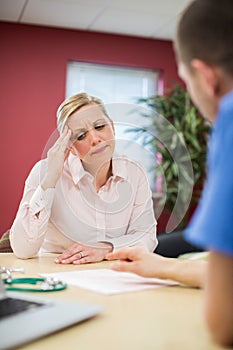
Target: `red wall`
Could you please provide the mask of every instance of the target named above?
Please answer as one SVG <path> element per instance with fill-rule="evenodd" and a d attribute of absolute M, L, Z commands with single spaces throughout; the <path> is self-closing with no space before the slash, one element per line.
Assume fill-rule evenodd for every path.
<path fill-rule="evenodd" d="M 40 159 L 45 145 L 49 137 L 56 127 L 55 113 L 58 106 L 65 97 L 66 69 L 68 60 L 72 60 L 155 69 L 160 69 L 163 73 L 165 86 L 178 79 L 172 44 L 170 41 L 156 40 L 89 32 L 43 27 L 0 22 L 0 80 L 1 84 L 0 103 L 1 156 L 0 207 L 0 235 L 11 226 L 21 198 L 25 179 L 34 163 Z"/>

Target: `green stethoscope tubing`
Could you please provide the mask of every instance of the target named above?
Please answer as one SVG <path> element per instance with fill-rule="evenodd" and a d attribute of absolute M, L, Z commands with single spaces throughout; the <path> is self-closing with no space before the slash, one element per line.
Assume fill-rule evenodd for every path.
<path fill-rule="evenodd" d="M 48 292 L 59 291 L 63 290 L 67 288 L 67 284 L 64 283 L 60 281 L 54 284 L 49 284 L 48 282 L 48 288 L 39 288 L 21 287 L 12 286 L 15 284 L 24 284 L 35 285 L 39 283 L 40 282 L 47 282 L 45 278 L 19 278 L 15 279 L 11 279 L 13 280 L 9 281 L 6 279 L 3 280 L 5 284 L 5 289 L 9 291 L 15 291 L 34 292 Z"/>

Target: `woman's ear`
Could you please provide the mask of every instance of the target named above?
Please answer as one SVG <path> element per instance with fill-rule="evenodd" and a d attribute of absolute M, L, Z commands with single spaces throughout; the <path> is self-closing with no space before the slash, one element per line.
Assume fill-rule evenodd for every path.
<path fill-rule="evenodd" d="M 111 119 L 111 125 L 113 130 L 114 136 L 115 134 L 115 128 L 114 123 Z"/>
<path fill-rule="evenodd" d="M 78 153 L 75 147 L 73 146 L 69 146 L 68 148 L 71 153 L 75 156 L 78 156 Z"/>
<path fill-rule="evenodd" d="M 219 78 L 218 71 L 215 66 L 209 64 L 201 60 L 197 59 L 193 59 L 191 62 L 192 67 L 199 76 L 201 83 L 205 85 L 206 91 L 211 95 L 209 96 L 214 97 L 218 96 L 220 84 L 219 82 Z"/>

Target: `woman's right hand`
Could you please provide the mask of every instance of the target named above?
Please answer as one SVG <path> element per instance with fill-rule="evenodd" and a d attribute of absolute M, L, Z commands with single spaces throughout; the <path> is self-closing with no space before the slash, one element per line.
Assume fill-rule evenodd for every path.
<path fill-rule="evenodd" d="M 65 159 L 68 157 L 70 151 L 68 147 L 71 135 L 71 131 L 66 125 L 61 135 L 55 143 L 49 150 L 47 155 L 48 161 L 48 167 L 47 172 L 43 180 L 42 181 L 41 185 L 44 190 L 55 187 L 56 184 L 61 175 Z"/>

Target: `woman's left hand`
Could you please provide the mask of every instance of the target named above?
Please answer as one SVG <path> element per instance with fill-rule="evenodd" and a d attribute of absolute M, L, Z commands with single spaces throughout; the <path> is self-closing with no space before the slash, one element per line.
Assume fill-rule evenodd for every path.
<path fill-rule="evenodd" d="M 97 242 L 96 244 L 90 245 L 86 244 L 78 243 L 73 244 L 70 248 L 66 250 L 60 255 L 55 259 L 55 263 L 68 264 L 82 264 L 101 261 L 104 260 L 105 256 L 112 251 L 112 245 L 109 243 L 101 242 Z"/>

